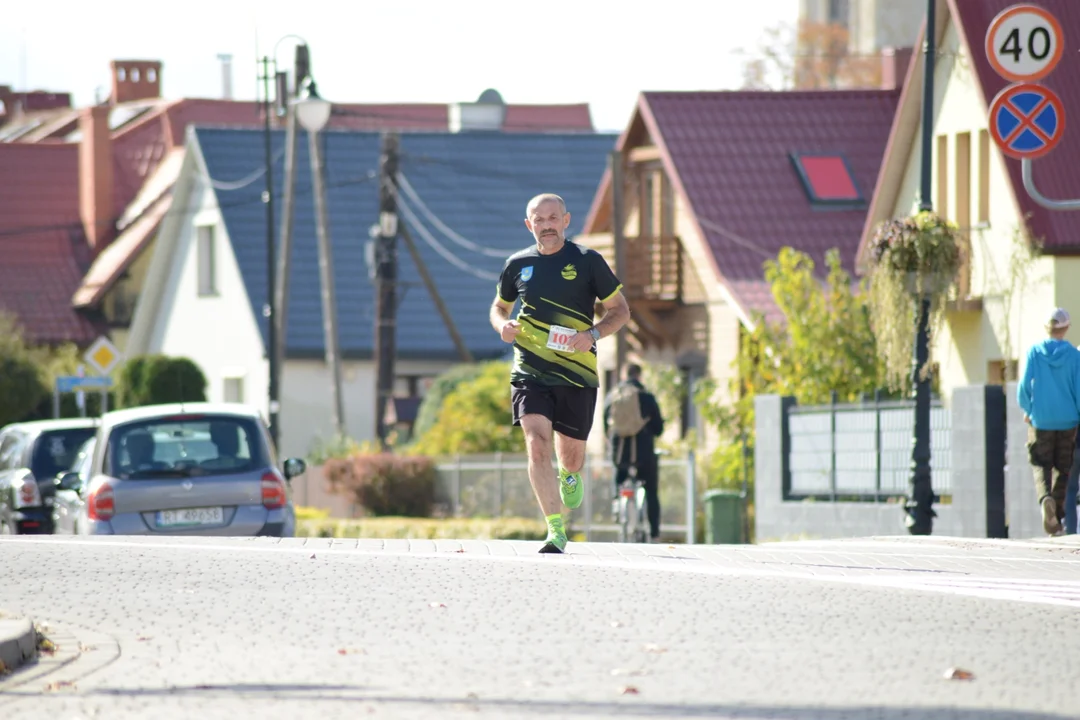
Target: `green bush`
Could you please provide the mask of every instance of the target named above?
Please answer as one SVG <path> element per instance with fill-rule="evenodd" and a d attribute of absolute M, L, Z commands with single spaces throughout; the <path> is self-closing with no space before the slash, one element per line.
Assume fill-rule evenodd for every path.
<path fill-rule="evenodd" d="M 441 519 L 386 517 L 343 520 L 336 519 L 297 517 L 296 537 L 395 539 L 442 539 L 521 540 L 540 541 L 546 537 L 546 526 L 542 521 L 523 518 L 476 519 L 461 518 Z"/>
<path fill-rule="evenodd" d="M 342 459 L 330 458 L 322 468 L 332 492 L 352 497 L 372 515 L 381 516 L 395 515 L 410 517 L 429 517 L 434 502 L 436 473 L 434 462 L 429 457 L 415 456 L 401 456 L 388 453 L 358 454 Z"/>
<path fill-rule="evenodd" d="M 119 372 L 116 388 L 117 406 L 123 408 L 168 403 L 205 401 L 206 379 L 200 368 L 188 358 L 159 355 L 144 355 L 134 357 L 127 361 Z"/>
<path fill-rule="evenodd" d="M 413 445 L 413 452 L 424 455 L 437 456 L 521 451 L 522 436 L 513 425 L 509 383 L 510 367 L 508 362 L 492 361 L 480 365 L 480 373 L 472 379 L 462 381 L 445 398 L 439 412 L 437 422 Z"/>
<path fill-rule="evenodd" d="M 446 397 L 461 383 L 478 377 L 483 370 L 483 364 L 477 363 L 456 365 L 435 378 L 431 386 L 425 394 L 417 411 L 417 417 L 413 427 L 412 437 L 420 438 L 437 422 L 440 410 Z"/>
<path fill-rule="evenodd" d="M 26 419 L 44 399 L 50 396 L 47 374 L 37 353 L 26 344 L 20 327 L 13 316 L 0 314 L 0 426 Z"/>

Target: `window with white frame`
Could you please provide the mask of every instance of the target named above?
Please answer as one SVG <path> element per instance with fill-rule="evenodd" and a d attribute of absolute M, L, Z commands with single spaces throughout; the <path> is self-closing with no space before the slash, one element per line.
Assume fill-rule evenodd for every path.
<path fill-rule="evenodd" d="M 223 400 L 227 403 L 244 403 L 244 381 L 243 377 L 225 377 L 223 383 Z"/>
<path fill-rule="evenodd" d="M 198 296 L 212 296 L 217 294 L 216 272 L 217 268 L 216 259 L 216 249 L 214 228 L 211 224 L 197 227 L 198 291 Z"/>

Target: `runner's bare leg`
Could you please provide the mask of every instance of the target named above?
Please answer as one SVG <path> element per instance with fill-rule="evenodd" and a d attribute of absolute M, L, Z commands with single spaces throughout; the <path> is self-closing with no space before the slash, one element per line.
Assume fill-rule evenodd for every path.
<path fill-rule="evenodd" d="M 580 472 L 584 464 L 586 445 L 586 441 L 569 437 L 560 433 L 555 433 L 555 448 L 561 467 L 572 473 Z"/>
<path fill-rule="evenodd" d="M 545 517 L 561 513 L 562 507 L 555 470 L 552 465 L 553 435 L 552 423 L 547 417 L 537 414 L 526 414 L 519 420 L 525 436 L 528 459 L 528 469 L 530 481 L 539 504 Z"/>

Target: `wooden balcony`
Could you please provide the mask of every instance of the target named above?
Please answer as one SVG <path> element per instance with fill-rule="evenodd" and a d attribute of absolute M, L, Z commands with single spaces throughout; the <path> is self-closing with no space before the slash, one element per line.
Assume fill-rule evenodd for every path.
<path fill-rule="evenodd" d="M 592 240 L 586 244 L 602 254 L 615 271 L 624 286 L 624 293 L 629 301 L 636 306 L 646 305 L 653 309 L 672 309 L 681 304 L 683 293 L 683 251 L 681 241 L 676 237 L 648 237 L 644 236 L 627 238 L 624 254 L 624 267 L 620 269 L 615 261 L 612 240 L 608 237 Z"/>
<path fill-rule="evenodd" d="M 678 322 L 676 312 L 683 302 L 683 249 L 679 237 L 651 237 L 643 236 L 627 238 L 624 254 L 624 268 L 619 268 L 615 262 L 611 236 L 599 235 L 586 238 L 583 244 L 600 252 L 615 271 L 623 285 L 623 291 L 631 307 L 632 317 L 627 327 L 630 332 L 632 346 L 639 350 L 645 347 L 662 347 L 676 342 Z M 598 303 L 597 312 L 603 314 Z"/>

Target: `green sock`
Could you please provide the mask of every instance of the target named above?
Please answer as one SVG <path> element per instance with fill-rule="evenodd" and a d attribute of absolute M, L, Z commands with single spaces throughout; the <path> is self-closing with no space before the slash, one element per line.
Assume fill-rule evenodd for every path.
<path fill-rule="evenodd" d="M 560 513 L 545 516 L 549 532 L 549 535 L 565 535 L 565 530 L 562 518 Z"/>

